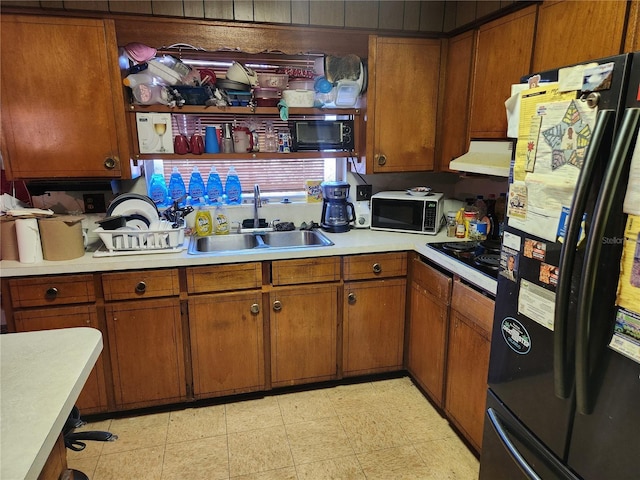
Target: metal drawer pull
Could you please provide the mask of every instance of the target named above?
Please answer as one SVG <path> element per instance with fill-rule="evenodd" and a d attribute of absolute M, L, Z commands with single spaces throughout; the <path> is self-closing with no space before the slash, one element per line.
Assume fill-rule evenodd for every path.
<path fill-rule="evenodd" d="M 372 268 L 374 273 L 379 274 L 377 273 L 381 273 L 382 269 L 382 266 L 378 263 L 374 263 Z"/>
<path fill-rule="evenodd" d="M 143 281 L 141 281 L 136 285 L 135 290 L 138 293 L 144 293 L 146 290 L 146 283 Z"/>
<path fill-rule="evenodd" d="M 58 289 L 55 287 L 51 287 L 46 290 L 45 297 L 48 299 L 54 299 L 57 297 L 58 293 Z"/>
<path fill-rule="evenodd" d="M 355 293 L 351 292 L 350 294 L 349 292 L 347 299 L 348 297 L 348 303 L 353 304 L 356 302 L 357 298 Z"/>
<path fill-rule="evenodd" d="M 250 309 L 251 313 L 256 314 L 260 312 L 260 309 L 259 304 L 255 303 L 253 304 L 252 304 Z"/>
<path fill-rule="evenodd" d="M 279 311 L 282 309 L 282 305 L 281 301 L 277 300 L 273 302 L 273 310 L 275 311 Z"/>

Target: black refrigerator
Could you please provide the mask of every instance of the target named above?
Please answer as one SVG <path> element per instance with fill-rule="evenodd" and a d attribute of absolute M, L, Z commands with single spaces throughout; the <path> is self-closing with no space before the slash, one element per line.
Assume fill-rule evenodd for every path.
<path fill-rule="evenodd" d="M 492 338 L 480 473 L 480 480 L 519 479 L 640 479 L 640 177 L 640 143 L 637 136 L 640 123 L 640 51 L 530 75 L 521 80 L 534 82 L 521 93 L 518 140 L 511 167 L 506 225 L 504 229 Z"/>

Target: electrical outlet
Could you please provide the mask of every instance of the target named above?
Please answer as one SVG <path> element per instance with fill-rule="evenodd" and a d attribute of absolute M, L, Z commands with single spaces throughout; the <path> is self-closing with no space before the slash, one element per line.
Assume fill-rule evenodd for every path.
<path fill-rule="evenodd" d="M 105 198 L 104 194 L 83 194 L 84 204 L 84 213 L 106 213 L 106 205 Z"/>
<path fill-rule="evenodd" d="M 357 185 L 356 188 L 356 201 L 367 201 L 371 199 L 372 193 L 372 185 Z"/>

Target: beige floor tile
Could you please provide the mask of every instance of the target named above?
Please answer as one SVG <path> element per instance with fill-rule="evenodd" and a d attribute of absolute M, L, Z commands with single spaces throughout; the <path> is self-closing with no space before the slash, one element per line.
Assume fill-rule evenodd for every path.
<path fill-rule="evenodd" d="M 311 391 L 280 395 L 276 397 L 280 408 L 285 425 L 297 422 L 301 422 L 326 417 L 336 416 L 336 412 L 325 390 L 313 390 Z"/>
<path fill-rule="evenodd" d="M 112 433 L 118 435 L 118 439 L 114 442 L 105 442 L 102 453 L 103 455 L 130 450 L 158 446 L 164 446 L 166 442 L 170 413 L 165 413 L 153 414 L 117 419 L 113 419 L 111 423 L 110 430 Z"/>
<path fill-rule="evenodd" d="M 275 396 L 270 396 L 259 399 L 232 403 L 225 406 L 227 429 L 227 433 L 233 433 L 256 429 L 283 425 L 283 420 L 278 401 Z"/>
<path fill-rule="evenodd" d="M 164 445 L 161 446 L 134 450 L 110 454 L 104 454 L 100 456 L 94 475 L 90 480 L 105 480 L 124 479 L 147 480 L 160 480 L 161 478 L 164 449 Z"/>
<path fill-rule="evenodd" d="M 293 460 L 288 442 L 284 425 L 228 434 L 230 477 L 266 471 L 293 466 Z"/>
<path fill-rule="evenodd" d="M 226 426 L 225 405 L 216 405 L 207 407 L 193 408 L 189 408 L 182 410 L 174 411 L 170 413 L 167 437 L 167 443 L 173 443 L 202 438 L 217 436 L 226 434 Z"/>
<path fill-rule="evenodd" d="M 232 480 L 297 480 L 298 478 L 296 471 L 294 467 L 288 467 L 281 469 L 277 469 L 269 471 L 231 477 Z"/>
<path fill-rule="evenodd" d="M 348 415 L 343 415 L 339 417 L 355 453 L 364 453 L 387 448 L 408 445 L 409 441 L 399 424 L 389 421 L 387 417 L 377 412 L 368 412 L 355 412 Z"/>
<path fill-rule="evenodd" d="M 227 439 L 226 435 L 210 437 L 178 443 L 166 444 L 161 480 L 221 480 L 229 478 L 229 469 Z"/>
<path fill-rule="evenodd" d="M 479 462 L 477 459 L 460 439 L 456 436 L 452 436 L 444 439 L 434 441 L 415 444 L 416 450 L 420 455 L 428 466 L 431 473 L 429 478 L 436 480 L 477 480 L 479 472 Z"/>
<path fill-rule="evenodd" d="M 315 420 L 287 425 L 286 430 L 294 461 L 296 465 L 330 459 L 347 455 L 353 455 L 353 450 L 342 425 L 337 417 L 328 417 Z"/>
<path fill-rule="evenodd" d="M 368 480 L 409 479 L 420 479 L 428 478 L 429 472 L 426 464 L 413 446 L 409 445 L 376 451 L 364 454 L 358 454 L 357 457 Z"/>
<path fill-rule="evenodd" d="M 91 479 L 93 479 L 97 464 L 100 458 L 99 456 L 96 456 L 84 458 L 72 458 L 67 457 L 67 468 L 77 470 L 85 474 Z"/>
<path fill-rule="evenodd" d="M 80 459 L 84 459 L 92 457 L 98 457 L 102 452 L 105 442 L 93 441 L 81 441 L 86 444 L 86 447 L 82 450 L 78 452 L 67 448 L 67 456 L 68 460 Z M 110 431 L 111 420 L 88 423 L 81 427 L 74 429 L 74 432 L 99 431 Z"/>
<path fill-rule="evenodd" d="M 356 456 L 346 456 L 318 462 L 310 463 L 299 465 L 296 468 L 299 480 L 363 480 L 366 478 Z"/>

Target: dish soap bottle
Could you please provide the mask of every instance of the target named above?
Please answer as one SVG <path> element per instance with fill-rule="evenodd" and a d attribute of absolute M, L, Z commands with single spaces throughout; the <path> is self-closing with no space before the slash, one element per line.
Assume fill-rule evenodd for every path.
<path fill-rule="evenodd" d="M 242 189 L 241 185 L 240 180 L 234 166 L 230 166 L 226 181 L 225 187 L 225 191 L 227 196 L 227 204 L 241 204 L 241 195 Z"/>
<path fill-rule="evenodd" d="M 179 201 L 179 205 L 185 205 L 186 201 L 186 188 L 184 182 L 180 173 L 177 167 L 174 167 L 171 174 L 169 184 L 169 194 L 171 201 Z"/>
<path fill-rule="evenodd" d="M 154 173 L 151 178 L 149 189 L 149 196 L 152 200 L 157 206 L 165 206 L 167 199 L 168 194 L 167 187 L 165 182 L 164 175 L 160 173 Z"/>
<path fill-rule="evenodd" d="M 224 205 L 220 196 L 218 199 L 218 203 L 215 210 L 215 235 L 225 235 L 230 233 L 230 226 Z"/>
<path fill-rule="evenodd" d="M 212 166 L 208 177 L 206 189 L 209 204 L 214 204 L 218 202 L 218 199 L 222 197 L 223 193 L 223 188 L 221 180 L 215 166 Z"/>
<path fill-rule="evenodd" d="M 204 182 L 200 173 L 197 166 L 194 166 L 191 175 L 189 182 L 189 195 L 191 198 L 192 205 L 196 205 L 200 203 L 204 203 L 205 189 Z"/>
<path fill-rule="evenodd" d="M 213 222 L 210 211 L 204 206 L 200 206 L 196 214 L 195 221 L 196 232 L 198 236 L 207 236 L 213 234 Z"/>

